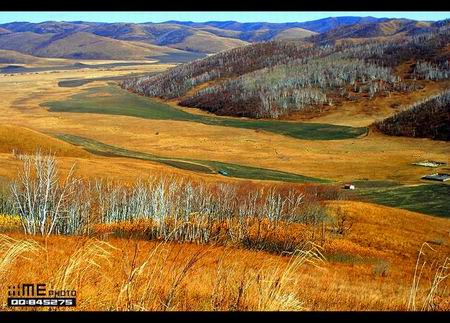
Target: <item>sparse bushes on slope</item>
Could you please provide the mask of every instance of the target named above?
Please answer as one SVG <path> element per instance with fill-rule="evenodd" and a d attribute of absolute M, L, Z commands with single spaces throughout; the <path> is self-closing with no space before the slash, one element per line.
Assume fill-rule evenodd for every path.
<path fill-rule="evenodd" d="M 375 123 L 375 127 L 384 133 L 389 135 L 425 138 L 429 138 L 437 140 L 450 140 L 450 90 L 446 90 L 439 94 L 428 98 L 422 101 L 415 103 L 408 108 L 394 115 L 379 122 Z"/>

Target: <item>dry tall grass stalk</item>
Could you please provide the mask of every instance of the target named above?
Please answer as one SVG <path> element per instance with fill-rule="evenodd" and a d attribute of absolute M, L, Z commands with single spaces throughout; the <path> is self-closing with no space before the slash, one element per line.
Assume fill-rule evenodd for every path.
<path fill-rule="evenodd" d="M 281 270 L 278 268 L 268 277 L 262 273 L 261 276 L 263 284 L 260 285 L 259 292 L 260 290 L 258 305 L 256 310 L 263 311 L 284 311 L 305 310 L 303 304 L 294 294 L 289 292 L 287 287 L 290 286 L 297 285 L 297 280 L 296 275 L 301 267 L 307 264 L 318 267 L 325 262 L 325 258 L 320 250 L 322 248 L 313 243 L 309 243 L 307 248 L 304 250 L 296 250 L 289 260 L 287 267 Z"/>
<path fill-rule="evenodd" d="M 4 276 L 12 265 L 14 261 L 21 257 L 25 257 L 22 255 L 28 252 L 31 253 L 36 253 L 43 248 L 35 241 L 31 240 L 17 240 L 6 235 L 0 235 L 0 277 Z"/>
<path fill-rule="evenodd" d="M 76 287 L 80 288 L 86 275 L 91 274 L 101 274 L 102 264 L 102 260 L 110 264 L 111 259 L 110 258 L 112 250 L 117 249 L 107 242 L 96 240 L 89 240 L 73 253 L 68 259 L 59 269 L 56 273 L 52 281 L 52 285 L 55 289 L 62 290 Z"/>
<path fill-rule="evenodd" d="M 422 277 L 423 271 L 427 263 L 427 259 L 423 259 L 426 255 L 424 249 L 426 248 L 436 252 L 426 241 L 421 247 L 417 259 L 409 298 L 407 308 L 411 311 L 415 311 L 419 310 L 423 311 L 436 310 L 438 294 L 442 291 L 440 288 L 450 275 L 450 258 L 446 257 L 440 266 L 439 264 L 431 281 L 430 287 L 421 291 L 419 285 Z M 422 306 L 418 305 L 418 293 L 422 292 L 425 296 L 423 297 Z"/>
<path fill-rule="evenodd" d="M 303 266 L 308 265 L 319 267 L 326 261 L 320 250 L 320 247 L 312 243 L 308 243 L 305 250 L 299 250 L 289 255 L 288 263 L 283 265 L 279 263 L 274 267 L 271 263 L 262 263 L 257 271 L 245 267 L 241 272 L 233 266 L 224 266 L 225 253 L 219 258 L 216 269 L 216 273 L 214 282 L 210 297 L 212 310 L 233 310 L 282 311 L 300 311 L 306 309 L 304 302 L 299 297 L 298 288 L 301 284 L 299 276 L 299 272 Z"/>
<path fill-rule="evenodd" d="M 289 261 L 260 263 L 251 270 L 243 269 L 237 270 L 233 265 L 223 266 L 223 259 L 229 264 L 234 264 L 233 253 L 216 254 L 212 246 L 194 247 L 187 254 L 181 244 L 165 241 L 153 244 L 150 249 L 143 249 L 147 242 L 130 239 L 126 243 L 134 243 L 134 248 L 117 248 L 108 242 L 83 238 L 74 251 L 57 260 L 57 264 L 50 266 L 40 259 L 50 259 L 50 244 L 44 248 L 39 243 L 0 236 L 2 275 L 15 282 L 13 273 L 8 271 L 9 265 L 24 252 L 32 250 L 41 252 L 27 259 L 34 269 L 45 274 L 40 279 L 33 274 L 29 276 L 40 280 L 45 276 L 50 287 L 57 290 L 77 290 L 78 310 L 172 311 L 181 310 L 254 310 L 266 311 L 303 310 L 304 306 L 298 295 L 299 268 L 307 264 L 318 266 L 325 260 L 317 246 L 311 244 L 309 249 L 290 255 Z M 209 265 L 212 260 L 216 270 Z M 44 244 L 48 245 L 46 237 Z"/>
<path fill-rule="evenodd" d="M 139 241 L 135 242 L 133 255 L 131 260 L 125 255 L 127 268 L 123 268 L 127 276 L 121 286 L 116 302 L 116 310 L 162 310 L 164 311 L 172 309 L 174 299 L 177 294 L 180 285 L 194 265 L 207 251 L 196 252 L 191 255 L 182 261 L 182 265 L 176 267 L 174 261 L 168 271 L 162 269 L 167 262 L 171 250 L 166 248 L 167 243 L 177 231 L 177 226 L 168 235 L 166 239 L 158 243 L 156 246 L 140 264 L 137 264 L 137 258 L 139 251 Z M 178 257 L 181 250 L 181 248 L 176 256 Z M 179 226 L 184 225 L 181 222 Z"/>
<path fill-rule="evenodd" d="M 440 288 L 450 275 L 450 258 L 447 256 L 442 265 L 439 265 L 433 278 L 431 286 L 429 290 L 426 298 L 423 305 L 422 310 L 435 310 L 438 305 L 437 303 L 437 299 Z M 448 307 L 447 310 L 450 310 Z"/>

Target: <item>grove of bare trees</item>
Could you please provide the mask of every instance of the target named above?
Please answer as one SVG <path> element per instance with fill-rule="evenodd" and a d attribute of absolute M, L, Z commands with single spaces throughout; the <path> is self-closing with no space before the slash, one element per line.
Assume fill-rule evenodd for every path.
<path fill-rule="evenodd" d="M 74 166 L 66 175 L 59 172 L 55 156 L 38 153 L 34 155 L 18 155 L 24 164 L 17 179 L 10 184 L 10 193 L 0 195 L 1 212 L 19 216 L 25 234 L 47 236 L 52 234 L 79 235 L 90 235 L 105 232 L 132 235 L 142 238 L 170 241 L 206 243 L 230 243 L 253 248 L 262 248 L 280 251 L 293 250 L 301 244 L 310 241 L 323 242 L 325 238 L 325 225 L 334 225 L 327 213 L 327 209 L 320 203 L 321 193 L 326 200 L 331 196 L 326 192 L 320 192 L 312 186 L 304 190 L 292 189 L 279 189 L 275 187 L 240 187 L 234 184 L 217 183 L 209 184 L 172 177 L 155 177 L 135 182 L 131 185 L 105 180 L 83 180 L 74 176 Z M 333 194 L 332 186 L 328 190 Z"/>

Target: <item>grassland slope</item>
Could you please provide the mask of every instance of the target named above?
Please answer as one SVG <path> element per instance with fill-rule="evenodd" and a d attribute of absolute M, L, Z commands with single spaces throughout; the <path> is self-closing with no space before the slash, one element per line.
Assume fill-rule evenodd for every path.
<path fill-rule="evenodd" d="M 50 153 L 54 153 L 58 156 L 71 157 L 87 157 L 91 155 L 84 150 L 58 139 L 52 137 L 35 131 L 30 129 L 14 126 L 4 125 L 0 125 L 0 153 L 10 153 L 14 150 L 16 153 L 27 154 L 34 154 L 37 149 L 39 149 L 43 152 Z"/>
<path fill-rule="evenodd" d="M 177 54 L 185 53 L 183 51 L 168 47 L 145 43 L 138 43 L 130 41 L 113 39 L 114 38 L 105 37 L 82 31 L 62 33 L 44 33 L 40 34 L 28 31 L 26 32 L 16 32 L 0 34 L 0 49 L 12 50 L 35 56 L 43 57 L 85 59 L 128 60 L 138 59 L 140 60 L 155 56 L 167 55 L 173 53 Z"/>

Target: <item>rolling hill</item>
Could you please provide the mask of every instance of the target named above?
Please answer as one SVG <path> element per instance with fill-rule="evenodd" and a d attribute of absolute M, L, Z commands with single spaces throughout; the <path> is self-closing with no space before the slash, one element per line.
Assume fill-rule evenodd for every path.
<path fill-rule="evenodd" d="M 74 157 L 88 157 L 89 153 L 80 148 L 63 141 L 27 128 L 7 125 L 0 125 L 0 153 L 10 153 L 14 150 L 17 154 L 34 154 L 39 148 L 42 152 L 49 153 L 53 153 L 57 156 Z"/>
<path fill-rule="evenodd" d="M 362 38 L 385 37 L 390 37 L 395 36 L 399 37 L 416 35 L 422 33 L 429 32 L 437 28 L 436 26 L 429 22 L 422 22 L 406 19 L 384 19 L 386 20 L 345 25 L 337 27 L 314 37 L 313 40 L 320 43 L 327 43 L 337 41 L 335 40 Z"/>
<path fill-rule="evenodd" d="M 272 39 L 277 40 L 298 40 L 306 38 L 317 34 L 316 32 L 311 31 L 301 28 L 292 28 L 281 31 Z"/>
<path fill-rule="evenodd" d="M 212 28 L 197 29 L 193 28 L 170 24 L 102 24 L 87 28 L 86 31 L 98 35 L 124 40 L 129 40 L 170 47 L 194 52 L 209 53 L 213 53 L 229 49 L 247 44 L 247 43 L 234 37 L 225 31 L 221 32 Z"/>
<path fill-rule="evenodd" d="M 303 42 L 273 41 L 238 48 L 173 68 L 167 72 L 151 77 L 143 77 L 122 82 L 123 87 L 139 94 L 166 99 L 177 99 L 182 106 L 198 108 L 220 115 L 259 118 L 279 118 L 295 111 L 299 112 L 318 111 L 328 106 L 337 107 L 344 102 L 355 100 L 369 100 L 375 97 L 388 96 L 392 93 L 406 93 L 417 90 L 420 86 L 413 79 L 448 79 L 448 54 L 443 54 L 450 38 L 450 31 L 446 26 L 437 30 L 412 36 L 406 36 L 401 40 L 368 41 L 362 44 L 348 44 L 331 46 L 309 45 Z M 411 61 L 421 62 L 405 75 L 399 75 L 396 71 L 396 67 Z"/>
<path fill-rule="evenodd" d="M 183 50 L 196 52 L 209 53 L 214 53 L 246 45 L 249 43 L 238 39 L 229 38 L 225 38 L 205 31 L 196 31 L 196 32 L 183 38 L 181 41 L 171 44 L 167 44 L 167 46 Z"/>
<path fill-rule="evenodd" d="M 26 31 L 28 32 L 14 32 L 0 35 L 0 49 L 13 50 L 22 53 L 40 57 L 44 57 L 86 59 L 142 59 L 174 53 L 184 53 L 181 51 L 166 47 L 148 44 L 143 44 L 124 41 L 113 39 L 84 32 L 73 32 L 61 34 L 40 34 Z"/>
<path fill-rule="evenodd" d="M 242 33 L 241 39 L 250 38 L 251 33 L 263 30 L 274 30 L 278 33 L 285 30 L 293 28 L 301 28 L 318 33 L 322 33 L 341 26 L 366 23 L 386 20 L 370 17 L 342 16 L 344 17 L 331 17 L 312 21 L 302 22 L 273 23 L 261 22 L 256 22 L 242 23 L 235 21 L 212 21 L 200 23 L 193 22 L 173 21 L 174 20 L 165 22 L 166 23 L 181 25 L 196 28 L 212 27 L 224 30 L 230 30 Z"/>
<path fill-rule="evenodd" d="M 15 51 L 9 50 L 0 50 L 0 64 L 39 64 L 41 61 L 42 63 L 48 61 L 44 58 L 40 58 L 30 55 L 20 53 Z"/>
<path fill-rule="evenodd" d="M 378 21 L 378 19 L 369 17 L 340 17 L 336 18 L 328 18 L 310 22 L 274 23 L 259 22 L 251 23 L 241 23 L 234 21 L 194 23 L 195 22 L 169 21 L 162 23 L 103 23 L 78 21 L 74 22 L 66 22 L 48 21 L 40 23 L 18 22 L 13 22 L 0 25 L 0 49 L 14 50 L 22 53 L 40 56 L 69 58 L 110 59 L 134 59 L 149 56 L 158 56 L 171 51 L 167 47 L 186 51 L 200 53 L 214 53 L 257 42 L 285 39 L 294 40 L 304 39 L 321 32 L 325 32 L 337 27 L 368 22 Z M 154 53 L 147 51 L 148 47 L 142 50 L 137 43 L 151 44 L 159 47 L 150 48 Z M 97 47 L 107 48 L 104 52 L 100 51 Z M 117 40 L 122 42 L 113 42 Z"/>
<path fill-rule="evenodd" d="M 0 28 L 0 34 L 10 33 L 10 31 L 6 29 L 2 28 Z"/>
<path fill-rule="evenodd" d="M 0 48 L 16 50 L 31 54 L 35 48 L 17 44 L 16 37 L 25 42 L 34 41 L 31 46 L 36 43 L 37 47 L 47 47 L 45 42 L 53 42 L 53 39 L 58 40 L 66 39 L 70 42 L 74 40 L 74 46 L 86 49 L 86 58 L 93 58 L 98 56 L 96 49 L 92 50 L 91 43 L 97 43 L 106 48 L 113 46 L 118 48 L 118 53 L 114 54 L 110 52 L 103 54 L 104 58 L 112 59 L 119 55 L 120 59 L 128 56 L 132 58 L 159 55 L 168 51 L 167 46 L 176 49 L 185 49 L 192 52 L 211 53 L 229 49 L 247 44 L 248 43 L 235 37 L 228 37 L 231 35 L 225 31 L 221 33 L 216 30 L 213 34 L 210 30 L 215 28 L 198 29 L 172 24 L 164 24 L 96 23 L 45 22 L 36 24 L 32 23 L 11 23 L 1 25 L 0 35 L 7 33 L 14 34 L 4 39 L 3 45 L 0 39 Z M 55 55 L 59 57 L 71 57 L 79 52 L 71 49 L 66 53 L 67 47 L 59 42 L 55 45 L 57 49 Z M 137 42 L 154 45 L 153 50 L 160 53 L 137 53 L 141 50 L 134 48 Z M 47 54 L 44 48 L 35 55 Z M 114 40 L 120 40 L 121 42 L 109 41 L 105 39 Z M 62 54 L 60 50 L 61 46 L 65 47 Z M 41 40 L 45 45 L 38 44 Z M 133 40 L 132 44 L 126 43 Z M 50 52 L 55 48 L 49 48 Z"/>

